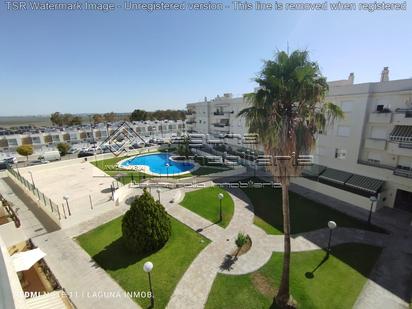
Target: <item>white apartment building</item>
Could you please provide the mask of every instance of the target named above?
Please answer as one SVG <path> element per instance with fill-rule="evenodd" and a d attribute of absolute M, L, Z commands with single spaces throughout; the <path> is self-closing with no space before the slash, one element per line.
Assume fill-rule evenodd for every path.
<path fill-rule="evenodd" d="M 59 128 L 47 128 L 35 133 L 31 132 L 20 134 L 6 135 L 0 136 L 0 152 L 7 153 L 13 153 L 17 147 L 24 144 L 32 145 L 35 151 L 40 151 L 48 147 L 53 147 L 59 143 L 64 142 L 72 144 L 91 142 L 99 142 L 103 141 L 113 132 L 114 132 L 120 123 L 108 124 L 101 123 L 94 126 L 86 125 L 77 127 Z M 176 121 L 170 120 L 165 120 L 161 121 L 143 121 L 130 123 L 136 132 L 143 137 L 160 136 L 170 134 L 178 134 L 185 131 L 185 122 L 180 120 Z"/>
<path fill-rule="evenodd" d="M 329 82 L 329 92 L 326 99 L 340 106 L 345 114 L 345 118 L 334 123 L 333 127 L 319 135 L 315 152 L 315 165 L 304 173 L 304 177 L 293 179 L 295 183 L 365 208 L 370 208 L 369 197 L 373 195 L 378 198 L 377 207 L 393 207 L 412 212 L 412 79 L 390 81 L 388 68 L 383 69 L 379 82 L 355 84 L 353 72 L 347 80 Z M 215 135 L 221 133 L 237 133 L 242 134 L 247 132 L 244 120 L 237 117 L 238 112 L 248 105 L 242 98 L 233 98 L 227 94 L 214 100 L 188 104 L 187 109 L 192 115 L 187 125 L 188 131 Z"/>

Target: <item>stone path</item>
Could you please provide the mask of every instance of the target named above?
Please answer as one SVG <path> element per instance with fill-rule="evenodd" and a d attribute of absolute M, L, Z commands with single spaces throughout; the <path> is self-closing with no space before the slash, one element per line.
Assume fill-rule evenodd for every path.
<path fill-rule="evenodd" d="M 250 273 L 259 269 L 269 260 L 273 252 L 283 252 L 283 235 L 268 235 L 262 230 L 253 224 L 253 207 L 245 194 L 240 189 L 231 189 L 230 193 L 235 205 L 235 211 L 232 219 L 227 229 L 218 228 L 210 232 L 206 230 L 200 230 L 201 234 L 213 240 L 211 244 L 202 251 L 192 263 L 178 284 L 166 308 L 203 308 L 217 273 L 236 275 Z M 398 234 L 385 234 L 350 228 L 338 228 L 334 232 L 332 245 L 347 243 L 358 243 L 372 245 L 385 248 L 375 268 L 376 276 L 372 273 L 357 302 L 355 308 L 361 309 L 408 308 L 408 304 L 394 293 L 400 291 L 391 291 L 390 287 L 395 278 L 389 269 L 400 268 L 397 275 L 405 277 L 412 273 L 412 269 L 400 274 L 406 265 L 412 266 L 412 255 L 409 253 L 409 260 L 401 262 L 392 255 L 398 255 L 403 250 L 394 250 L 395 239 L 403 239 Z M 307 233 L 292 235 L 292 252 L 298 252 L 312 250 L 316 250 L 327 247 L 329 229 L 321 229 Z M 167 204 L 168 199 L 175 194 L 174 190 L 163 193 L 161 200 L 166 207 L 169 213 L 195 230 L 202 228 L 207 223 L 203 219 L 184 208 L 174 204 L 170 205 Z M 226 257 L 235 250 L 234 241 L 236 236 L 239 231 L 249 234 L 252 240 L 252 248 L 246 253 L 240 257 L 234 262 Z M 378 269 L 382 267 L 386 269 L 389 282 L 376 284 L 385 277 Z M 410 293 L 404 283 L 408 281 L 407 277 L 400 281 L 404 290 L 403 295 Z M 407 246 L 404 240 L 397 247 Z M 195 189 L 183 189 L 184 193 Z M 390 252 L 392 258 L 384 258 Z"/>

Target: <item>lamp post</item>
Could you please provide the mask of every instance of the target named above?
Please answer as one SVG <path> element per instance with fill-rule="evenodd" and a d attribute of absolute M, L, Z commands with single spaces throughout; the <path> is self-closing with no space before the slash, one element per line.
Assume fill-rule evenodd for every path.
<path fill-rule="evenodd" d="M 148 273 L 148 277 L 150 289 L 151 294 L 150 298 L 151 302 L 151 308 L 155 307 L 154 306 L 154 297 L 152 285 L 151 278 L 151 272 L 153 268 L 153 263 L 149 261 L 147 262 L 145 262 L 143 268 L 146 273 Z"/>
<path fill-rule="evenodd" d="M 30 175 L 33 187 L 34 190 L 35 186 L 32 173 L 31 171 L 28 172 Z"/>
<path fill-rule="evenodd" d="M 372 215 L 373 205 L 377 202 L 377 198 L 374 196 L 372 196 L 368 199 L 372 202 L 371 203 L 368 219 L 368 223 L 370 226 L 371 222 Z"/>
<path fill-rule="evenodd" d="M 329 232 L 329 236 L 327 252 L 327 257 L 329 257 L 331 250 L 331 245 L 332 233 L 333 231 L 337 226 L 336 222 L 332 221 L 329 221 L 328 224 Z"/>
<path fill-rule="evenodd" d="M 218 197 L 220 203 L 219 214 L 220 220 L 219 220 L 221 223 L 222 219 L 222 200 L 224 197 L 224 196 L 221 192 L 220 194 L 219 192 Z"/>
<path fill-rule="evenodd" d="M 159 188 L 155 191 L 158 193 L 158 200 L 160 203 L 160 194 L 161 190 Z"/>
<path fill-rule="evenodd" d="M 68 195 L 64 195 L 66 196 L 63 196 L 63 198 L 66 202 L 67 207 L 69 216 L 71 216 L 71 213 L 68 201 L 69 200 L 69 196 Z"/>

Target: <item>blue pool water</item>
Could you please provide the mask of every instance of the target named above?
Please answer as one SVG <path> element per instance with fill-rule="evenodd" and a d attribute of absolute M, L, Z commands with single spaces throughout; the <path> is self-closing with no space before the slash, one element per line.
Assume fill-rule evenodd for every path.
<path fill-rule="evenodd" d="M 154 173 L 165 175 L 171 175 L 186 172 L 190 170 L 195 166 L 191 163 L 187 162 L 179 162 L 173 161 L 169 159 L 170 155 L 163 153 L 157 153 L 155 154 L 143 155 L 137 156 L 126 161 L 121 164 L 122 167 L 134 166 L 139 165 L 144 165 L 148 166 L 150 171 Z M 167 167 L 167 163 L 169 163 L 169 167 Z"/>

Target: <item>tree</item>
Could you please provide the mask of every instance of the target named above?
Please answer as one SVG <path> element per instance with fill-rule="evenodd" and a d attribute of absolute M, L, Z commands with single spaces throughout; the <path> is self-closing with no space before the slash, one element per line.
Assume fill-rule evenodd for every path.
<path fill-rule="evenodd" d="M 26 156 L 26 160 L 28 160 L 28 156 L 32 155 L 33 153 L 33 147 L 30 145 L 21 145 L 16 148 L 16 152 L 20 155 L 22 156 Z"/>
<path fill-rule="evenodd" d="M 62 115 L 58 112 L 56 112 L 52 114 L 51 113 L 50 120 L 54 125 L 61 126 L 63 125 L 63 120 Z"/>
<path fill-rule="evenodd" d="M 103 115 L 104 119 L 104 121 L 109 122 L 114 122 L 116 119 L 116 114 L 113 112 L 109 112 L 111 113 L 106 113 Z"/>
<path fill-rule="evenodd" d="M 82 123 L 82 118 L 79 116 L 72 116 L 68 123 L 66 124 L 71 125 L 81 125 Z"/>
<path fill-rule="evenodd" d="M 326 127 L 332 123 L 334 119 L 343 117 L 343 111 L 337 106 L 324 100 L 328 89 L 326 78 L 322 76 L 318 64 L 309 60 L 309 52 L 297 50 L 290 54 L 283 52 L 278 52 L 273 60 L 265 61 L 263 69 L 255 80 L 260 87 L 255 93 L 246 94 L 245 98 L 250 106 L 241 111 L 238 115 L 245 117 L 250 133 L 257 133 L 259 137 L 259 142 L 263 147 L 265 155 L 272 157 L 281 156 L 290 156 L 290 160 L 278 160 L 273 164 L 267 167 L 272 175 L 282 184 L 282 203 L 284 244 L 283 267 L 281 281 L 275 301 L 282 309 L 290 306 L 289 278 L 290 266 L 290 226 L 288 190 L 291 176 L 299 176 L 302 168 L 296 163 L 299 155 L 310 153 L 314 146 L 316 137 L 320 130 L 325 131 Z"/>
<path fill-rule="evenodd" d="M 148 117 L 148 113 L 146 111 L 138 109 L 136 109 L 131 113 L 130 117 L 130 121 L 146 121 Z"/>
<path fill-rule="evenodd" d="M 57 148 L 61 156 L 62 156 L 66 155 L 70 148 L 70 145 L 66 143 L 58 143 L 57 146 Z"/>
<path fill-rule="evenodd" d="M 94 114 L 92 117 L 92 119 L 94 124 L 102 123 L 104 121 L 104 117 L 100 114 Z"/>
<path fill-rule="evenodd" d="M 155 201 L 153 197 L 144 189 L 143 194 L 132 202 L 130 209 L 125 214 L 122 220 L 122 232 L 125 245 L 129 250 L 135 253 L 148 253 L 156 251 L 163 247 L 168 240 L 171 234 L 171 223 L 167 213 L 159 201 Z"/>

